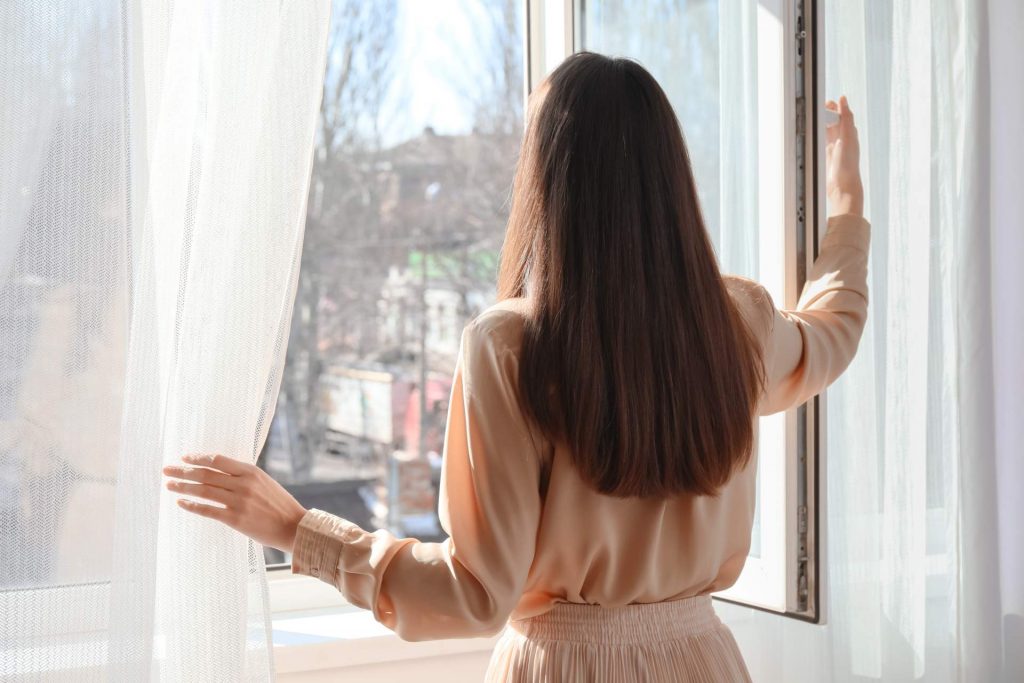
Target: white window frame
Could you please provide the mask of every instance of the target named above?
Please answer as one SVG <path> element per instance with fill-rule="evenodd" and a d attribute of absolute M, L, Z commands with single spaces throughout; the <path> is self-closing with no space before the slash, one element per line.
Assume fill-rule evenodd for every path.
<path fill-rule="evenodd" d="M 761 280 L 779 305 L 794 308 L 816 251 L 818 227 L 823 222 L 824 194 L 823 168 L 824 148 L 815 104 L 823 90 L 823 52 L 820 48 L 821 17 L 814 0 L 759 0 L 757 9 L 759 145 L 759 224 L 784 226 L 782 242 L 774 231 L 761 232 L 761 254 L 780 254 L 782 258 L 761 260 Z M 735 586 L 716 594 L 716 598 L 814 622 L 822 621 L 821 599 L 818 484 L 820 477 L 821 430 L 825 399 L 821 396 L 796 409 L 760 420 L 761 439 L 785 442 L 783 452 L 762 452 L 759 464 L 760 556 L 749 558 Z M 578 47 L 581 0 L 529 0 L 528 86 L 532 87 Z"/>
<path fill-rule="evenodd" d="M 759 81 L 759 194 L 762 226 L 781 221 L 785 227 L 784 272 L 770 274 L 766 283 L 776 300 L 791 308 L 795 307 L 811 264 L 816 256 L 819 230 L 824 226 L 824 144 L 818 105 L 823 88 L 822 15 L 815 0 L 759 0 L 757 25 Z M 737 584 L 715 597 L 816 623 L 825 623 L 823 579 L 824 538 L 819 520 L 824 518 L 824 498 L 820 494 L 820 483 L 824 481 L 824 394 L 801 406 L 778 416 L 774 427 L 785 431 L 785 453 L 764 455 L 759 473 L 761 500 L 761 558 L 750 558 Z M 766 207 L 765 197 L 779 199 Z"/>
<path fill-rule="evenodd" d="M 813 81 L 800 80 L 811 77 L 813 59 L 798 59 L 798 51 L 812 47 L 815 33 L 803 24 L 804 3 L 797 0 L 759 0 L 757 7 L 760 225 L 784 225 L 783 260 L 761 278 L 777 302 L 794 308 L 807 271 L 817 225 L 814 194 L 805 190 L 817 186 L 815 158 L 802 152 L 815 149 L 813 133 L 816 123 L 812 104 L 816 97 L 803 98 L 804 92 L 816 92 Z M 813 417 L 818 414 L 817 399 L 809 404 L 762 420 L 762 436 L 779 440 L 776 430 L 783 432 L 784 452 L 762 452 L 759 472 L 761 556 L 749 558 L 737 584 L 715 596 L 725 600 L 814 621 L 820 620 L 816 549 L 816 455 L 818 451 Z M 804 130 L 812 135 L 799 141 L 798 112 L 803 118 Z M 762 247 L 773 248 L 763 241 L 770 238 L 762 232 Z M 801 162 L 806 175 L 797 174 Z"/>
<path fill-rule="evenodd" d="M 796 304 L 805 275 L 816 252 L 818 225 L 823 224 L 824 184 L 820 169 L 825 155 L 815 106 L 825 70 L 808 59 L 809 68 L 797 69 L 798 47 L 819 61 L 823 53 L 814 37 L 820 35 L 821 15 L 814 12 L 815 0 L 758 0 L 759 112 L 760 166 L 759 171 L 760 219 L 762 224 L 785 224 L 784 244 L 772 244 L 773 235 L 765 233 L 761 249 L 783 250 L 785 257 L 774 271 L 765 272 L 763 279 L 777 301 L 791 307 Z M 786 449 L 775 458 L 763 463 L 759 472 L 761 511 L 761 558 L 751 558 L 735 586 L 714 596 L 719 599 L 815 622 L 823 621 L 817 572 L 821 545 L 818 541 L 818 483 L 822 478 L 820 461 L 824 399 L 820 396 L 801 408 L 777 416 L 769 428 L 785 431 Z M 574 49 L 579 17 L 575 0 L 525 0 L 524 55 L 526 61 L 525 96 Z M 360 620 L 366 614 L 349 605 L 337 590 L 313 578 L 293 575 L 288 568 L 268 570 L 270 608 L 275 622 L 309 614 L 332 614 L 339 622 Z M 317 645 L 316 664 L 305 653 L 314 646 L 275 645 L 279 672 L 286 673 L 365 663 L 365 656 L 347 657 L 366 650 L 371 641 L 338 639 L 329 645 L 344 656 L 321 657 L 325 644 Z M 405 643 L 392 634 L 387 649 L 370 648 L 386 662 L 452 653 L 452 648 L 430 643 Z M 484 638 L 468 640 L 458 652 L 490 650 L 495 640 Z M 808 150 L 803 170 L 798 174 L 797 149 Z"/>

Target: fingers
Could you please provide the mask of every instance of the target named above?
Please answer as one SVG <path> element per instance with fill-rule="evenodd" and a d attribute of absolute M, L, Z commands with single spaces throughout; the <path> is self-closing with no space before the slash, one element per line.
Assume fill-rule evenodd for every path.
<path fill-rule="evenodd" d="M 177 504 L 182 508 L 200 516 L 216 520 L 226 524 L 230 524 L 229 519 L 231 514 L 227 509 L 209 505 L 207 505 L 184 499 L 178 499 Z"/>
<path fill-rule="evenodd" d="M 838 104 L 835 100 L 827 100 L 825 104 L 825 109 L 838 113 L 840 117 L 840 123 L 844 123 L 852 128 L 855 124 L 852 111 L 849 107 L 847 97 L 844 95 L 839 98 Z"/>
<path fill-rule="evenodd" d="M 826 142 L 829 146 L 838 139 L 840 132 L 840 117 L 838 114 L 838 104 L 833 100 L 828 100 L 825 104 L 825 110 L 835 113 L 835 119 L 830 121 L 827 116 L 825 120 L 824 130 Z M 831 151 L 829 148 L 827 151 Z"/>
<path fill-rule="evenodd" d="M 826 143 L 830 145 L 838 139 L 840 134 L 840 129 L 838 115 L 835 121 L 830 123 L 826 120 L 824 127 L 824 131 Z"/>
<path fill-rule="evenodd" d="M 209 485 L 188 483 L 181 481 L 167 481 L 166 488 L 171 491 L 182 494 L 213 501 L 226 505 L 230 505 L 236 498 L 235 494 L 224 489 Z"/>
<path fill-rule="evenodd" d="M 855 122 L 853 113 L 849 106 L 846 96 L 845 95 L 840 97 L 839 103 L 840 123 L 844 128 L 844 132 L 855 135 L 856 133 Z"/>
<path fill-rule="evenodd" d="M 229 490 L 234 490 L 239 485 L 238 478 L 212 469 L 183 465 L 168 465 L 163 468 L 163 473 L 168 476 L 180 479 L 196 482 Z"/>
<path fill-rule="evenodd" d="M 240 475 L 246 473 L 252 466 L 220 454 L 205 454 L 191 453 L 182 457 L 183 461 L 190 464 L 213 468 L 232 475 Z"/>
<path fill-rule="evenodd" d="M 849 106 L 847 97 L 843 95 L 837 100 L 826 100 L 825 109 L 839 113 L 838 123 L 825 126 L 826 160 L 828 160 L 842 148 L 846 148 L 856 156 L 859 147 L 858 140 L 858 134 L 855 124 L 853 113 Z M 845 141 L 844 145 L 839 145 L 841 141 Z"/>

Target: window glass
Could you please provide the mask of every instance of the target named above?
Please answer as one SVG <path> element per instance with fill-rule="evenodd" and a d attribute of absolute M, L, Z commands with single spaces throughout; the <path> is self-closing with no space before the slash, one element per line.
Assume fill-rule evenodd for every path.
<path fill-rule="evenodd" d="M 684 130 L 706 222 L 717 246 L 719 234 L 719 179 L 720 127 L 718 13 L 718 3 L 704 1 L 668 0 L 592 0 L 580 3 L 578 44 L 584 49 L 637 60 L 654 75 L 668 96 Z"/>
<path fill-rule="evenodd" d="M 784 168 L 789 161 L 783 141 L 784 118 L 781 96 L 782 26 L 779 16 L 754 3 L 720 3 L 707 0 L 578 0 L 576 4 L 575 48 L 634 59 L 647 68 L 663 87 L 680 121 L 688 149 L 706 225 L 724 273 L 747 277 L 765 284 L 777 305 L 785 305 L 786 295 Z M 788 456 L 785 415 L 759 419 L 758 481 L 749 559 L 737 589 L 764 606 L 783 608 L 786 541 L 785 471 Z M 777 39 L 763 42 L 763 35 Z"/>
<path fill-rule="evenodd" d="M 428 540 L 444 537 L 437 516 L 437 496 L 447 405 L 462 327 L 494 300 L 496 270 L 523 121 L 523 3 L 512 0 L 454 0 L 441 2 L 337 0 L 334 5 L 324 92 L 309 199 L 304 248 L 286 362 L 276 414 L 259 463 L 307 506 L 330 511 L 361 525 Z M 287 560 L 276 551 L 267 550 L 269 563 Z"/>
<path fill-rule="evenodd" d="M 69 4 L 11 3 L 0 8 L 0 69 L 4 83 L 0 186 L 0 563 L 0 592 L 109 581 L 112 570 L 118 462 L 124 393 L 127 326 L 124 312 L 126 284 L 125 239 L 132 223 L 125 190 L 131 173 L 127 152 L 133 143 L 123 126 L 130 115 L 122 4 L 101 0 L 84 7 Z M 8 616 L 0 605 L 0 621 Z"/>

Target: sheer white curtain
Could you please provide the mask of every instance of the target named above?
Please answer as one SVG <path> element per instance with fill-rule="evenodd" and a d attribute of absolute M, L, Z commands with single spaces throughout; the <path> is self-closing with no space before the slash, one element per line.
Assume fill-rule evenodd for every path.
<path fill-rule="evenodd" d="M 954 2 L 900 2 L 891 3 L 826 3 L 827 90 L 846 93 L 858 112 L 866 196 L 865 211 L 875 227 L 871 252 L 869 320 L 856 361 L 828 396 L 828 536 L 832 670 L 839 677 L 862 677 L 872 680 L 955 680 L 957 607 L 960 422 L 957 318 L 965 313 L 956 275 L 962 253 L 958 245 L 966 196 L 962 161 L 970 119 L 967 67 L 977 59 L 969 29 Z"/>
<path fill-rule="evenodd" d="M 262 551 L 232 531 L 178 510 L 161 486 L 160 467 L 189 451 L 214 451 L 252 462 L 258 454 L 272 415 L 291 313 L 324 61 L 329 4 L 326 0 L 267 3 L 53 0 L 0 5 L 0 131 L 0 409 L 0 676 L 78 680 L 264 680 L 272 675 Z"/>
<path fill-rule="evenodd" d="M 1001 139 L 990 139 L 990 118 L 999 92 L 1021 91 L 1020 71 L 993 71 L 1003 58 L 1021 59 L 1012 53 L 991 54 L 991 36 L 1005 30 L 998 2 L 901 0 L 897 2 L 827 3 L 827 86 L 831 93 L 847 92 L 860 113 L 868 214 L 876 227 L 871 257 L 872 307 L 861 351 L 846 377 L 829 395 L 829 539 L 834 671 L 873 679 L 990 681 L 1010 676 L 1010 661 L 1024 646 L 1020 607 L 1005 600 L 1024 586 L 1024 573 L 1003 562 L 1020 551 L 1024 508 L 1015 494 L 996 485 L 1020 459 L 1021 444 L 1000 439 L 996 416 L 1015 402 L 1020 409 L 1021 361 L 995 355 L 997 345 L 1007 343 L 1000 317 L 1019 315 L 1020 300 L 1006 308 L 996 305 L 1003 292 L 1024 292 L 1021 270 L 994 270 L 993 258 L 1010 248 L 1005 227 L 995 220 L 1004 198 L 992 193 L 992 153 Z M 1017 376 L 1016 390 L 996 383 Z"/>
<path fill-rule="evenodd" d="M 869 322 L 856 360 L 827 395 L 827 625 L 819 627 L 734 611 L 729 615 L 756 680 L 817 681 L 1024 681 L 1024 501 L 1018 492 L 1023 479 L 1024 309 L 1024 240 L 1021 227 L 1024 82 L 1020 42 L 1024 34 L 1024 13 L 1018 3 L 975 0 L 826 1 L 826 83 L 829 96 L 848 95 L 860 130 L 867 215 L 872 222 Z"/>

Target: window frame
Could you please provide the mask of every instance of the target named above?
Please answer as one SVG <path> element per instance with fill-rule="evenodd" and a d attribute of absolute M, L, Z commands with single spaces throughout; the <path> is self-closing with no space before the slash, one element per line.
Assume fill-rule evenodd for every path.
<path fill-rule="evenodd" d="M 759 0 L 757 9 L 759 140 L 776 148 L 769 154 L 759 154 L 759 219 L 762 226 L 780 220 L 784 227 L 782 273 L 768 275 L 782 281 L 782 294 L 775 303 L 787 308 L 795 307 L 817 250 L 819 229 L 824 223 L 824 144 L 817 104 L 824 89 L 823 49 L 818 37 L 823 35 L 823 22 L 815 0 Z M 783 468 L 761 467 L 758 475 L 761 542 L 761 557 L 749 557 L 743 572 L 734 586 L 714 595 L 716 599 L 816 623 L 823 622 L 821 561 L 822 541 L 819 522 L 823 500 L 819 490 L 823 463 L 825 399 L 822 394 L 776 418 L 769 418 L 762 424 L 784 430 Z M 528 12 L 528 88 L 540 83 L 545 74 L 571 53 L 584 47 L 577 38 L 583 35 L 582 19 L 587 0 L 528 0 Z"/>
<path fill-rule="evenodd" d="M 784 306 L 794 308 L 818 247 L 818 237 L 824 223 L 824 143 L 817 103 L 823 90 L 823 22 L 816 0 L 758 0 L 759 92 L 759 107 L 768 101 L 776 102 L 778 115 L 759 123 L 759 136 L 775 140 L 780 150 L 773 156 L 774 170 L 762 163 L 759 175 L 759 194 L 780 199 L 778 205 L 762 202 L 761 221 L 778 220 L 784 221 Z M 824 623 L 822 577 L 824 500 L 819 487 L 824 480 L 825 395 L 821 395 L 778 418 L 785 433 L 784 471 L 759 471 L 759 487 L 770 476 L 771 482 L 761 490 L 774 491 L 762 511 L 761 558 L 750 558 L 736 585 L 713 596 L 719 600 L 815 623 Z M 576 50 L 584 0 L 524 0 L 524 98 L 561 61 Z M 268 566 L 270 612 L 275 617 L 310 610 L 351 610 L 339 592 L 315 579 L 291 574 L 290 565 Z M 769 25 L 765 12 L 779 19 L 777 25 Z"/>
<path fill-rule="evenodd" d="M 784 162 L 783 185 L 785 233 L 785 308 L 795 307 L 818 249 L 826 222 L 824 162 L 825 146 L 819 102 L 823 102 L 824 82 L 823 14 L 817 0 L 758 0 L 759 15 L 766 8 L 775 9 L 780 19 L 781 56 L 771 61 L 782 81 L 783 121 L 793 122 L 784 126 Z M 826 391 L 785 413 L 784 538 L 784 606 L 764 604 L 758 594 L 765 586 L 741 583 L 713 597 L 723 601 L 817 624 L 826 624 L 824 577 L 825 537 L 821 522 L 825 517 L 825 498 L 821 488 L 825 480 Z M 762 36 L 759 17 L 759 67 L 765 66 L 765 54 L 761 52 Z"/>
<path fill-rule="evenodd" d="M 781 57 L 773 61 L 781 72 L 785 110 L 780 120 L 795 122 L 785 128 L 784 149 L 793 153 L 786 158 L 782 192 L 786 225 L 786 306 L 794 305 L 818 248 L 818 236 L 824 232 L 824 144 L 817 104 L 823 91 L 823 17 L 817 0 L 759 0 L 759 7 L 769 2 L 779 9 L 783 18 L 779 38 L 783 48 Z M 786 610 L 772 609 L 741 593 L 757 593 L 756 580 L 747 589 L 717 594 L 716 599 L 817 623 L 826 622 L 823 576 L 818 576 L 825 557 L 825 535 L 820 520 L 825 519 L 825 501 L 820 488 L 825 479 L 825 395 L 821 395 L 785 415 L 787 466 L 782 482 L 786 491 L 784 535 L 787 583 L 785 588 Z M 525 11 L 524 32 L 524 97 L 558 63 L 574 50 L 580 17 L 575 0 L 522 0 Z M 268 566 L 268 616 L 274 620 L 325 609 L 342 617 L 356 611 L 338 591 L 316 579 L 292 574 L 289 565 Z M 393 634 L 387 638 L 389 653 L 379 661 L 491 650 L 494 639 L 473 639 L 456 648 L 443 642 L 406 644 Z M 274 645 L 279 673 L 313 670 L 310 663 L 298 664 L 308 651 L 348 646 L 347 653 L 363 646 L 359 641 L 339 641 L 315 646 Z M 0 592 L 0 603 L 14 610 L 39 592 L 61 595 L 108 592 L 110 583 L 92 583 Z M 73 630 L 82 637 L 105 630 L 107 614 L 83 615 Z M 41 622 L 28 635 L 49 634 L 54 626 Z M 334 667 L 354 665 L 348 658 L 333 657 Z M 805 596 L 800 596 L 799 576 L 806 577 Z"/>
<path fill-rule="evenodd" d="M 809 271 L 818 253 L 819 235 L 825 232 L 824 136 L 819 104 L 824 88 L 823 16 L 817 0 L 759 0 L 759 9 L 772 5 L 781 19 L 782 56 L 775 63 L 783 81 L 782 98 L 785 109 L 783 120 L 793 122 L 785 126 L 784 173 L 786 286 L 785 307 L 795 307 Z M 716 599 L 817 624 L 826 623 L 824 576 L 825 536 L 821 522 L 825 517 L 825 500 L 821 488 L 824 481 L 826 396 L 825 392 L 785 413 L 786 449 L 784 520 L 784 606 L 759 604 L 757 592 L 762 586 L 737 584 L 733 589 L 715 595 Z M 759 27 L 759 51 L 762 37 Z"/>

